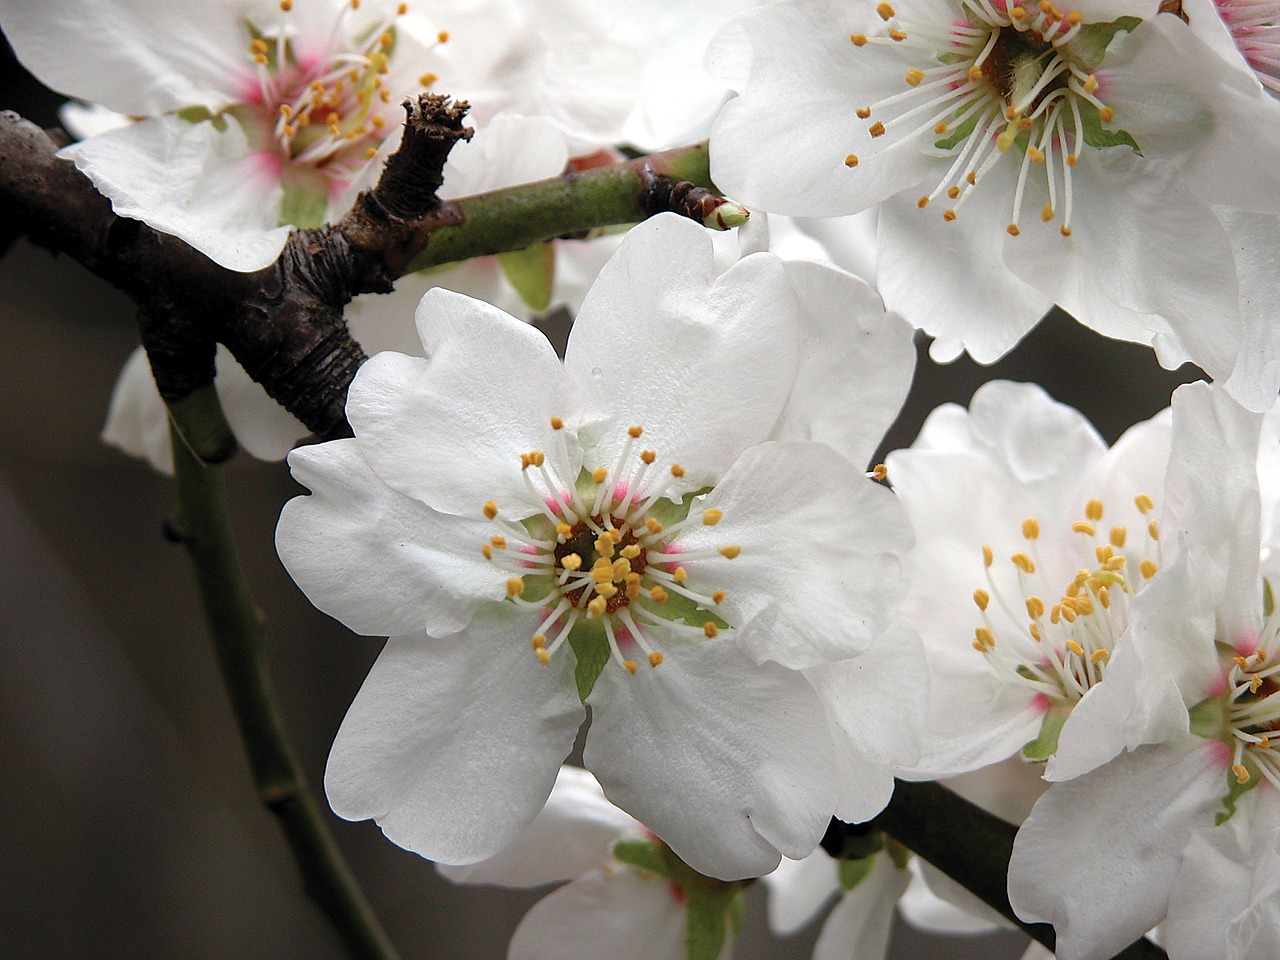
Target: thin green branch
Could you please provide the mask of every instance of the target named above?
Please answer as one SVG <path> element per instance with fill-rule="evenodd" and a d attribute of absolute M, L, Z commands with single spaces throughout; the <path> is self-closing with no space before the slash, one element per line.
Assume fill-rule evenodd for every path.
<path fill-rule="evenodd" d="M 246 587 L 231 535 L 223 468 L 205 458 L 222 458 L 235 448 L 211 385 L 196 392 L 171 408 L 177 507 L 173 530 L 188 549 L 220 668 L 248 757 L 259 797 L 279 821 L 301 873 L 305 889 L 330 920 L 352 957 L 358 960 L 397 960 L 397 953 L 378 922 L 324 822 L 286 738 L 274 701 L 263 652 L 264 622 Z"/>
<path fill-rule="evenodd" d="M 1052 926 L 1042 923 L 1030 924 L 1022 921 L 1014 914 L 1007 896 L 1006 878 L 1016 827 L 974 805 L 938 783 L 897 781 L 891 802 L 872 823 L 963 886 L 1048 949 L 1054 950 L 1055 938 Z M 1140 938 L 1116 955 L 1115 960 L 1167 960 L 1167 954 L 1148 939 Z"/>
<path fill-rule="evenodd" d="M 714 190 L 710 177 L 707 144 L 703 142 L 610 165 L 566 174 L 555 178 L 467 197 L 443 204 L 441 224 L 433 226 L 422 247 L 407 268 L 411 271 L 490 254 L 518 250 L 539 242 L 600 227 L 636 223 L 658 211 L 645 203 L 653 191 L 653 177 L 683 181 Z"/>

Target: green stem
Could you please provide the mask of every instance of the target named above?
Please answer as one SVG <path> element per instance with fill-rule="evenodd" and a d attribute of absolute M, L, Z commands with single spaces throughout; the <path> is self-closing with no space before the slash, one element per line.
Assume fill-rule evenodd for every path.
<path fill-rule="evenodd" d="M 874 825 L 955 880 L 1048 949 L 1054 950 L 1055 932 L 1049 924 L 1023 922 L 1014 913 L 1007 897 L 1006 876 L 1017 828 L 962 798 L 938 783 L 897 781 L 891 802 L 874 821 Z M 1167 960 L 1167 953 L 1147 939 L 1140 938 L 1116 955 L 1115 960 Z"/>
<path fill-rule="evenodd" d="M 411 271 L 495 253 L 520 250 L 539 242 L 590 229 L 639 222 L 651 214 L 642 205 L 646 185 L 643 170 L 713 189 L 706 142 L 702 142 L 620 163 L 451 201 L 449 208 L 461 216 L 459 223 L 436 227 L 408 267 Z"/>
<path fill-rule="evenodd" d="M 211 385 L 171 408 L 177 507 L 173 528 L 188 549 L 222 676 L 249 760 L 258 796 L 280 823 L 301 873 L 306 891 L 328 917 L 353 958 L 360 960 L 396 960 L 398 956 L 354 879 L 307 788 L 302 771 L 288 743 L 275 704 L 264 657 L 264 620 L 247 590 L 231 535 L 223 468 L 199 458 L 197 452 L 235 449 Z"/>

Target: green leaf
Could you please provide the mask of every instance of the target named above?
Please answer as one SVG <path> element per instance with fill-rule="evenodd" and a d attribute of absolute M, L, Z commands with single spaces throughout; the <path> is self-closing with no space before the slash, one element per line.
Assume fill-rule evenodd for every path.
<path fill-rule="evenodd" d="M 1038 736 L 1022 748 L 1023 759 L 1034 762 L 1046 761 L 1056 750 L 1060 733 L 1071 711 L 1071 707 L 1067 704 L 1055 703 L 1049 709 L 1043 719 Z"/>
<path fill-rule="evenodd" d="M 602 627 L 597 621 L 580 621 L 571 630 L 568 641 L 576 656 L 575 679 L 580 700 L 585 703 L 601 673 L 611 657 L 611 652 Z"/>
<path fill-rule="evenodd" d="M 555 250 L 551 241 L 530 246 L 522 250 L 497 254 L 497 258 L 507 279 L 531 310 L 540 311 L 547 309 L 551 301 L 555 276 Z"/>
<path fill-rule="evenodd" d="M 1089 24 L 1082 27 L 1070 44 L 1071 50 L 1077 59 L 1094 68 L 1102 63 L 1107 49 L 1117 33 L 1122 31 L 1133 32 L 1142 21 L 1136 17 L 1123 17 L 1111 22 Z"/>
<path fill-rule="evenodd" d="M 1116 146 L 1127 146 L 1140 153 L 1140 147 L 1130 134 L 1123 130 L 1105 129 L 1096 108 L 1088 103 L 1080 103 L 1080 110 L 1085 143 L 1099 149 Z"/>
<path fill-rule="evenodd" d="M 613 858 L 621 862 L 656 874 L 667 880 L 673 880 L 673 874 L 668 864 L 660 841 L 636 838 L 622 840 L 614 844 L 612 851 Z"/>
<path fill-rule="evenodd" d="M 971 134 L 977 125 L 978 119 L 977 112 L 964 121 L 961 125 L 950 130 L 949 134 L 945 137 L 936 141 L 935 146 L 940 149 L 947 150 L 952 149 Z"/>
<path fill-rule="evenodd" d="M 738 894 L 736 885 L 724 883 L 713 886 L 703 884 L 693 888 L 684 888 L 687 917 L 685 943 L 687 960 L 718 960 L 725 946 L 732 921 L 731 908 Z"/>
<path fill-rule="evenodd" d="M 1237 781 L 1232 771 L 1228 770 L 1225 776 L 1228 783 L 1228 792 L 1222 799 L 1223 809 L 1216 814 L 1215 825 L 1221 825 L 1234 816 L 1239 798 L 1259 784 L 1262 780 L 1256 773 L 1248 780 L 1242 784 Z"/>
<path fill-rule="evenodd" d="M 841 889 L 846 892 L 851 891 L 863 881 L 869 874 L 874 864 L 874 855 L 854 860 L 842 860 L 838 862 L 838 876 Z"/>
<path fill-rule="evenodd" d="M 1272 614 L 1275 608 L 1275 599 L 1272 586 L 1268 579 L 1264 578 L 1263 585 L 1263 608 L 1264 618 L 1269 618 Z"/>
<path fill-rule="evenodd" d="M 311 184 L 299 182 L 283 183 L 284 193 L 278 225 L 291 225 L 304 229 L 316 228 L 324 224 L 327 218 L 327 192 Z"/>

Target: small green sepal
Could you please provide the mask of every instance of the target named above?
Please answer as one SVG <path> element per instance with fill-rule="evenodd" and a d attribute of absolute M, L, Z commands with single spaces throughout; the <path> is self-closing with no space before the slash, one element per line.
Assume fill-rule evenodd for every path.
<path fill-rule="evenodd" d="M 552 242 L 545 242 L 532 245 L 522 250 L 500 253 L 496 256 L 507 279 L 530 309 L 537 311 L 547 310 L 551 302 L 555 278 L 556 253 Z"/>

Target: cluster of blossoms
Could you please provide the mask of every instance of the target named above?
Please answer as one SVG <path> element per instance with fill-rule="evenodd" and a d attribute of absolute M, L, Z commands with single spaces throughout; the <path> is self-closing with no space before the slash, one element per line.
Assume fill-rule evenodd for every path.
<path fill-rule="evenodd" d="M 83 139 L 62 150 L 122 214 L 182 238 L 222 266 L 247 273 L 274 262 L 290 231 L 339 218 L 397 145 L 401 100 L 428 89 L 470 100 L 477 136 L 449 157 L 442 197 L 461 197 L 553 176 L 629 147 L 655 150 L 708 134 L 713 180 L 755 215 L 746 228 L 714 239 L 699 224 L 665 213 L 615 236 L 547 241 L 537 284 L 492 256 L 406 279 L 391 298 L 354 304 L 351 327 L 371 354 L 346 396 L 352 437 L 290 450 L 306 433 L 224 355 L 217 382 L 232 429 L 252 454 L 287 461 L 308 493 L 285 506 L 275 537 L 280 558 L 308 599 L 356 633 L 390 638 L 337 732 L 324 783 L 339 816 L 367 820 L 459 882 L 565 883 L 527 914 L 510 946 L 512 960 L 611 956 L 717 959 L 733 950 L 751 880 L 764 875 L 775 929 L 793 931 L 836 897 L 814 958 L 883 957 L 895 908 L 926 929 L 974 932 L 1007 922 L 878 828 L 895 781 L 945 779 L 1018 828 L 1008 868 L 1008 901 L 1021 921 L 1052 923 L 1062 960 L 1105 960 L 1154 928 L 1172 960 L 1260 960 L 1280 956 L 1280 438 L 1280 20 L 1275 0 L 800 0 L 707 2 L 676 21 L 658 3 L 227 0 L 189 9 L 153 0 L 0 0 L 0 22 L 21 57 L 52 86 L 76 99 L 65 120 Z M 1211 380 L 1180 387 L 1166 410 L 1107 445 L 1085 418 L 1033 385 L 996 381 L 930 414 L 914 443 L 866 472 L 911 388 L 917 329 L 931 336 L 933 359 L 998 360 L 1055 304 L 1103 335 L 1149 345 L 1166 367 L 1193 360 Z M 172 456 L 165 414 L 140 351 L 116 388 L 106 438 L 164 470 Z M 552 306 L 574 315 L 563 360 L 531 321 Z M 832 819 L 867 826 L 863 844 L 818 850 Z M 584 769 L 564 766 L 586 722 Z"/>

